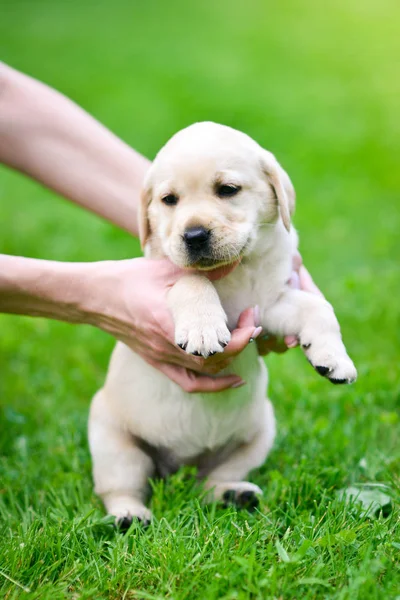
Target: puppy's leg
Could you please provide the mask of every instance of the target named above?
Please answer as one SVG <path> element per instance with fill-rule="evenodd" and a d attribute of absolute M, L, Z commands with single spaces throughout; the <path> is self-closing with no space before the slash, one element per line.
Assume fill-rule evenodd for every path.
<path fill-rule="evenodd" d="M 190 354 L 199 355 L 206 357 L 222 351 L 229 341 L 231 336 L 226 324 L 227 319 L 216 290 L 210 281 L 201 275 L 184 275 L 173 287 L 168 294 L 168 304 L 173 315 L 175 326 L 175 343 Z"/>
<path fill-rule="evenodd" d="M 130 525 L 135 517 L 147 525 L 151 518 L 151 513 L 144 504 L 148 483 L 148 478 L 152 476 L 154 469 L 153 463 L 149 456 L 136 446 L 132 436 L 117 424 L 107 404 L 104 391 L 100 390 L 93 399 L 89 419 L 89 442 L 93 465 L 93 474 L 96 493 L 101 497 L 108 512 L 116 517 L 116 521 L 120 528 L 126 530 Z"/>
<path fill-rule="evenodd" d="M 266 330 L 279 335 L 295 335 L 299 337 L 300 343 L 309 361 L 319 373 L 334 383 L 350 383 L 356 380 L 357 374 L 354 364 L 349 357 L 343 344 L 339 325 L 332 307 L 324 298 L 304 291 L 287 289 L 273 306 L 267 309 L 262 319 L 262 323 Z"/>
<path fill-rule="evenodd" d="M 206 496 L 206 501 L 215 501 L 222 500 L 226 505 L 232 504 L 252 510 L 258 506 L 259 502 L 258 496 L 262 495 L 262 491 L 257 485 L 243 480 L 249 472 L 263 464 L 273 444 L 275 433 L 275 422 L 272 404 L 266 399 L 266 410 L 263 428 L 254 437 L 251 441 L 243 444 L 236 450 L 221 464 L 210 472 L 204 486 L 211 491 Z"/>

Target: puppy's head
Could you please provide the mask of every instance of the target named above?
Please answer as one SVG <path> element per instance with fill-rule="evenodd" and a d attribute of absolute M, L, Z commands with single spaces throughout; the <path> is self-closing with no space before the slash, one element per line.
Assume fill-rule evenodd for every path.
<path fill-rule="evenodd" d="M 228 127 L 211 123 L 197 123 L 177 133 L 158 153 L 148 173 L 143 190 L 139 218 L 142 247 L 149 241 L 154 242 L 161 252 L 178 266 L 207 270 L 234 263 L 250 253 L 256 242 L 259 227 L 265 224 L 283 226 L 290 231 L 290 216 L 294 208 L 294 191 L 289 179 L 272 154 L 263 149 L 247 135 Z"/>

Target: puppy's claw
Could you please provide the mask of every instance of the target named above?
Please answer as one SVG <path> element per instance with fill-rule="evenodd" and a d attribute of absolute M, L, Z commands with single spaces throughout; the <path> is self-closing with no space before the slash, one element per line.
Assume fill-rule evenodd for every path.
<path fill-rule="evenodd" d="M 247 509 L 250 512 L 252 512 L 258 507 L 259 503 L 259 499 L 253 491 L 246 491 L 241 493 L 238 497 L 237 502 L 239 507 Z"/>
<path fill-rule="evenodd" d="M 223 506 L 226 508 L 231 505 L 234 505 L 241 509 L 245 509 L 252 513 L 259 505 L 259 495 L 253 490 L 241 490 L 229 489 L 224 492 L 222 498 L 223 502 Z"/>
<path fill-rule="evenodd" d="M 126 516 L 116 520 L 115 527 L 122 533 L 126 533 L 130 527 L 134 519 L 130 516 Z"/>
<path fill-rule="evenodd" d="M 336 385 L 339 384 L 348 384 L 353 382 L 355 380 L 347 379 L 341 379 L 329 378 L 330 382 Z"/>
<path fill-rule="evenodd" d="M 328 367 L 322 366 L 315 366 L 316 371 L 321 375 L 324 376 L 328 374 L 328 373 L 332 371 L 332 369 Z"/>
<path fill-rule="evenodd" d="M 133 516 L 129 515 L 130 516 L 125 516 L 117 519 L 115 525 L 118 531 L 122 533 L 126 533 L 129 529 L 132 524 L 134 519 L 144 528 L 148 527 L 150 524 L 150 519 L 144 518 L 143 519 L 137 516 Z"/>

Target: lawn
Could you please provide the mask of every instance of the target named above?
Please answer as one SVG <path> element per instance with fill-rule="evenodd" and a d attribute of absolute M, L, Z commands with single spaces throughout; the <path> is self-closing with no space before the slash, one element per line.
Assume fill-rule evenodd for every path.
<path fill-rule="evenodd" d="M 359 379 L 353 387 L 332 386 L 314 373 L 298 349 L 267 359 L 280 434 L 266 466 L 253 473 L 253 480 L 265 490 L 260 511 L 248 514 L 215 506 L 203 508 L 189 472 L 182 471 L 167 481 L 155 483 L 151 507 L 156 517 L 148 531 L 137 530 L 124 537 L 114 531 L 92 489 L 86 425 L 90 397 L 102 383 L 113 341 L 98 330 L 42 320 L 0 316 L 0 598 L 145 600 L 286 599 L 330 598 L 339 600 L 394 599 L 400 597 L 400 499 L 399 254 L 399 94 L 400 6 L 395 0 L 339 0 L 327 3 L 307 0 L 267 3 L 260 0 L 183 2 L 104 0 L 79 2 L 2 0 L 0 22 L 0 54 L 3 60 L 63 91 L 138 150 L 151 157 L 172 133 L 191 122 L 207 119 L 222 122 L 244 130 L 275 153 L 291 175 L 299 197 L 295 222 L 300 234 L 303 257 L 318 284 L 335 307 L 349 352 L 358 367 Z M 0 171 L 0 252 L 67 261 L 134 257 L 140 252 L 137 240 L 62 200 L 23 177 L 4 169 Z M 386 494 L 385 507 L 366 511 L 357 502 L 346 503 L 339 491 L 351 487 Z"/>

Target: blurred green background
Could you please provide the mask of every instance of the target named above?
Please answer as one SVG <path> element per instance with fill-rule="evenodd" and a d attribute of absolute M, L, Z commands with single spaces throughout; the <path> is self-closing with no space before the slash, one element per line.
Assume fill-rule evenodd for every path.
<path fill-rule="evenodd" d="M 294 223 L 299 231 L 304 262 L 336 310 L 348 349 L 359 370 L 359 381 L 352 387 L 334 388 L 314 374 L 298 350 L 268 358 L 271 372 L 271 396 L 276 405 L 280 432 L 276 450 L 256 480 L 268 488 L 268 470 L 285 475 L 288 488 L 295 489 L 309 476 L 316 500 L 332 496 L 333 490 L 358 480 L 383 482 L 398 490 L 399 448 L 399 271 L 400 243 L 399 95 L 400 5 L 396 0 L 361 0 L 264 2 L 260 0 L 212 2 L 102 0 L 81 2 L 0 0 L 0 55 L 4 61 L 65 93 L 136 149 L 151 158 L 171 134 L 197 120 L 213 120 L 241 129 L 275 153 L 294 181 L 298 202 Z M 84 433 L 89 398 L 102 381 L 113 341 L 100 331 L 41 320 L 0 316 L 0 397 L 2 405 L 0 451 L 0 505 L 7 519 L 3 540 L 22 539 L 21 514 L 28 532 L 47 515 L 69 507 L 69 518 L 96 502 L 90 492 L 90 466 Z M 0 252 L 60 260 L 86 261 L 137 256 L 139 243 L 110 225 L 69 204 L 20 175 L 0 169 Z M 340 586 L 356 581 L 357 568 L 364 568 L 366 579 L 345 598 L 373 592 L 371 564 L 360 559 L 353 578 L 344 574 Z M 280 504 L 282 489 L 266 497 L 272 509 Z M 69 558 L 53 578 L 61 581 Z M 370 540 L 372 561 L 378 548 Z M 289 573 L 285 598 L 293 582 Z"/>

